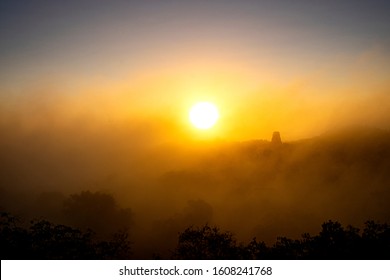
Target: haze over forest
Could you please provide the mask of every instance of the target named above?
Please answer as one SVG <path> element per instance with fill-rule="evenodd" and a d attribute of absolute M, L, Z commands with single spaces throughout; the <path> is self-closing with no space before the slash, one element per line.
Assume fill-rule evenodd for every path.
<path fill-rule="evenodd" d="M 0 179 L 0 210 L 16 215 L 26 226 L 31 219 L 44 219 L 82 229 L 92 228 L 100 239 L 126 228 L 129 232 L 134 258 L 168 257 L 177 243 L 178 233 L 191 226 L 214 225 L 234 233 L 238 241 L 247 242 L 254 237 L 271 245 L 279 235 L 297 238 L 304 232 L 318 233 L 322 222 L 332 220 L 360 227 L 368 220 L 390 223 L 390 58 L 389 3 L 382 1 L 328 1 L 322 3 L 300 0 L 293 4 L 282 1 L 175 1 L 37 1 L 2 1 L 0 5 Z M 199 130 L 188 121 L 190 106 L 199 101 L 208 101 L 217 105 L 220 116 L 215 126 L 207 130 Z M 282 143 L 270 143 L 273 131 L 280 131 Z"/>
<path fill-rule="evenodd" d="M 331 219 L 360 227 L 366 220 L 389 221 L 390 177 L 390 132 L 378 129 L 357 127 L 327 133 L 318 137 L 276 145 L 264 140 L 257 140 L 238 142 L 225 142 L 219 141 L 203 143 L 201 147 L 188 149 L 166 146 L 142 151 L 136 146 L 125 144 L 119 145 L 121 137 L 105 139 L 95 133 L 78 131 L 67 138 L 62 134 L 36 132 L 18 139 L 2 138 L 2 154 L 4 159 L 1 170 L 1 209 L 17 215 L 26 223 L 29 219 L 40 218 L 84 229 L 91 228 L 100 234 L 107 235 L 128 227 L 136 258 L 151 258 L 155 253 L 166 257 L 176 244 L 178 233 L 189 226 L 216 225 L 235 234 L 239 241 L 246 242 L 255 237 L 271 244 L 279 236 L 299 237 L 302 232 L 318 233 L 321 222 Z M 71 195 L 81 196 L 81 199 L 72 201 Z M 90 191 L 90 197 L 82 197 L 84 191 Z"/>

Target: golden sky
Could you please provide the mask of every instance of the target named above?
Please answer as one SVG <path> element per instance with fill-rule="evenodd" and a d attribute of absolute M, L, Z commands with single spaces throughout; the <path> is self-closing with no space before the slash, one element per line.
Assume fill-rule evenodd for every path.
<path fill-rule="evenodd" d="M 254 237 L 273 242 L 277 236 L 299 237 L 302 232 L 316 232 L 322 222 L 331 220 L 358 225 L 368 220 L 389 221 L 390 179 L 389 175 L 390 87 L 390 1 L 374 0 L 293 0 L 66 0 L 2 0 L 0 5 L 0 209 L 37 217 L 47 216 L 60 219 L 64 196 L 87 190 L 113 194 L 120 204 L 134 211 L 135 221 L 131 228 L 139 258 L 155 258 L 155 248 L 167 249 L 177 242 L 177 233 L 188 225 L 215 224 L 236 234 L 239 240 L 249 241 Z M 189 121 L 189 111 L 194 104 L 201 101 L 213 102 L 218 108 L 219 118 L 215 126 L 207 130 L 199 130 Z M 284 145 L 272 145 L 260 140 L 270 140 L 274 131 L 279 131 Z M 40 191 L 48 193 L 39 201 Z"/>
<path fill-rule="evenodd" d="M 100 123 L 116 121 L 149 127 L 166 141 L 211 138 L 227 140 L 243 140 L 255 138 L 269 139 L 273 131 L 279 130 L 285 139 L 292 140 L 319 134 L 336 125 L 359 124 L 388 128 L 390 68 L 388 18 L 384 10 L 389 6 L 379 1 L 355 1 L 353 6 L 335 1 L 314 5 L 309 1 L 299 1 L 293 5 L 280 1 L 153 1 L 147 3 L 132 1 L 70 1 L 66 4 L 58 2 L 38 1 L 24 4 L 2 3 L 0 36 L 5 39 L 0 46 L 0 97 L 2 101 L 1 111 L 4 116 L 15 115 L 29 124 L 50 121 L 66 122 L 75 118 Z M 220 118 L 216 126 L 206 132 L 195 131 L 188 120 L 188 111 L 197 101 L 210 101 L 218 106 Z"/>

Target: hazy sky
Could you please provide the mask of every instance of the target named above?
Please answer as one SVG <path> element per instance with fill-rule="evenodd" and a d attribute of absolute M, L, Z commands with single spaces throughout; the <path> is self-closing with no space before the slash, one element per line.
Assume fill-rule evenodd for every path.
<path fill-rule="evenodd" d="M 1 0 L 0 8 L 0 94 L 3 112 L 25 113 L 30 119 L 40 113 L 40 109 L 25 112 L 28 108 L 42 102 L 60 117 L 79 114 L 100 119 L 140 119 L 150 121 L 158 127 L 167 125 L 177 134 L 185 135 L 190 130 L 186 115 L 191 104 L 200 100 L 214 101 L 220 109 L 221 120 L 212 133 L 217 137 L 231 139 L 267 137 L 275 130 L 282 130 L 282 136 L 293 139 L 324 131 L 337 119 L 380 126 L 388 120 L 390 72 L 390 3 L 386 1 L 259 1 L 252 0 L 234 1 L 131 1 L 127 0 L 103 1 L 82 0 L 76 1 L 21 1 Z"/>
<path fill-rule="evenodd" d="M 304 232 L 317 232 L 321 223 L 330 219 L 358 225 L 369 219 L 389 221 L 389 207 L 390 57 L 390 1 L 326 0 L 236 0 L 139 0 L 0 0 L 0 209 L 36 215 L 60 213 L 64 196 L 86 190 L 107 192 L 116 196 L 118 203 L 134 211 L 135 251 L 146 252 L 142 256 L 150 258 L 157 245 L 165 250 L 176 242 L 177 233 L 188 225 L 210 222 L 236 233 L 240 240 L 248 241 L 255 236 L 273 242 L 276 236 L 298 236 Z M 197 130 L 188 120 L 189 109 L 196 101 L 211 101 L 219 108 L 220 118 L 215 127 L 205 131 Z M 270 140 L 273 131 L 279 131 L 285 145 L 271 145 L 255 139 Z M 356 130 L 344 128 L 351 125 L 365 128 Z M 36 199 L 41 191 L 50 191 L 40 199 Z M 303 138 L 313 138 L 306 141 L 291 142 Z"/>

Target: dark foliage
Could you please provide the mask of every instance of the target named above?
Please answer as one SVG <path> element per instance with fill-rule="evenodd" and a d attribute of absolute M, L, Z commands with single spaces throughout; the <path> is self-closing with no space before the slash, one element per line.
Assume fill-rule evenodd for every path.
<path fill-rule="evenodd" d="M 236 240 L 230 232 L 222 232 L 216 227 L 212 228 L 207 225 L 201 228 L 188 228 L 183 232 L 179 234 L 178 244 L 173 254 L 173 258 L 182 259 L 284 259 L 288 260 L 299 259 L 390 259 L 390 227 L 386 224 L 381 224 L 370 221 L 366 222 L 365 227 L 362 234 L 359 234 L 359 229 L 349 226 L 345 230 L 339 222 L 328 221 L 322 225 L 322 230 L 318 235 L 314 236 L 307 234 L 303 234 L 301 239 L 295 240 L 284 237 L 279 237 L 273 246 L 268 246 L 263 242 L 258 242 L 255 238 L 247 245 L 239 244 L 238 246 Z"/>
<path fill-rule="evenodd" d="M 189 227 L 179 234 L 177 246 L 171 258 L 178 259 L 284 259 L 288 260 L 295 259 L 390 259 L 390 228 L 388 224 L 382 224 L 371 221 L 366 222 L 361 234 L 359 229 L 350 226 L 344 227 L 338 222 L 328 221 L 322 225 L 322 229 L 316 237 L 305 233 L 297 240 L 281 237 L 271 246 L 267 246 L 264 242 L 260 242 L 254 239 L 247 244 L 238 243 L 233 234 L 227 231 L 222 231 L 218 228 L 207 225 L 199 228 Z M 127 231 L 119 231 L 108 240 L 101 240 L 90 230 L 84 231 L 64 225 L 56 225 L 44 220 L 32 221 L 29 227 L 20 226 L 17 219 L 8 213 L 2 212 L 0 222 L 0 259 L 131 259 L 131 245 Z"/>
<path fill-rule="evenodd" d="M 130 228 L 129 227 L 132 223 L 132 213 L 129 208 L 123 209 L 118 206 L 113 196 L 109 194 L 97 192 L 84 191 L 78 194 L 72 194 L 64 203 L 64 214 L 66 223 L 74 227 L 82 229 L 92 229 L 97 235 L 105 237 L 109 236 L 119 231 Z"/>
<path fill-rule="evenodd" d="M 175 257 L 181 259 L 235 259 L 239 254 L 240 248 L 236 245 L 236 241 L 231 233 L 227 232 L 222 232 L 216 227 L 211 227 L 207 225 L 203 227 L 195 229 L 191 227 L 187 229 L 179 235 L 179 246 L 176 248 Z"/>
<path fill-rule="evenodd" d="M 112 236 L 111 240 L 100 240 L 96 239 L 94 234 L 91 230 L 84 231 L 63 225 L 56 225 L 44 220 L 32 221 L 30 227 L 26 228 L 19 226 L 16 218 L 7 213 L 1 213 L 0 228 L 0 245 L 1 249 L 0 254 L 1 259 L 126 259 L 131 256 L 130 243 L 127 232 L 119 232 Z"/>

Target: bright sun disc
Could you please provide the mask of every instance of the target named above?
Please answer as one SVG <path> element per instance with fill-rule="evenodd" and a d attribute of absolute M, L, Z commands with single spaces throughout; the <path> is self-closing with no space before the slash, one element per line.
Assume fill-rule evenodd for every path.
<path fill-rule="evenodd" d="M 217 121 L 219 117 L 219 114 L 217 109 L 216 106 L 211 103 L 207 102 L 199 102 L 192 107 L 190 111 L 189 116 L 191 123 L 196 127 L 200 129 L 207 129 L 212 127 Z"/>

